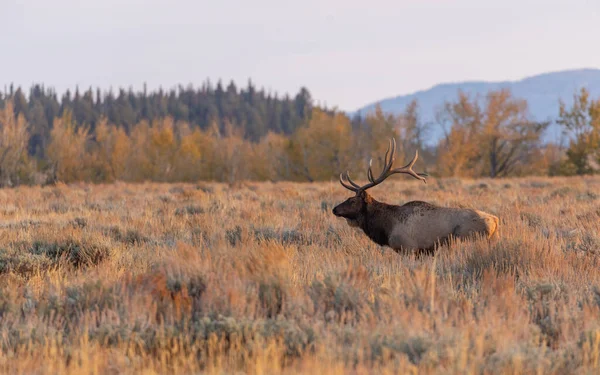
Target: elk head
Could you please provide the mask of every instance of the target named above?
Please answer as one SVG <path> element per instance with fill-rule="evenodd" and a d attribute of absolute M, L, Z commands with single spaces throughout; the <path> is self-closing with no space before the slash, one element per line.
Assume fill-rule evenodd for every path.
<path fill-rule="evenodd" d="M 367 175 L 369 183 L 361 186 L 352 181 L 348 172 L 340 174 L 340 184 L 356 194 L 337 206 L 333 210 L 333 215 L 345 218 L 350 226 L 359 226 L 361 217 L 363 217 L 368 205 L 373 201 L 372 197 L 365 191 L 381 183 L 388 177 L 396 173 L 408 174 L 415 178 L 426 182 L 427 173 L 416 173 L 412 168 L 418 157 L 418 151 L 408 164 L 401 168 L 391 169 L 395 160 L 396 142 L 393 137 L 385 154 L 384 167 L 379 177 L 374 178 L 372 170 L 372 159 L 370 160 Z"/>

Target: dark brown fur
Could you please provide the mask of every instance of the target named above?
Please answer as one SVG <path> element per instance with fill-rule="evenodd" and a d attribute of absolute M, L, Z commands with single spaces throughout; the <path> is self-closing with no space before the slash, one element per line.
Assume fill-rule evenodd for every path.
<path fill-rule="evenodd" d="M 381 246 L 389 246 L 388 241 L 395 224 L 396 220 L 405 224 L 408 218 L 418 212 L 432 210 L 438 207 L 424 201 L 411 201 L 401 206 L 388 204 L 377 201 L 365 191 L 361 191 L 359 195 L 350 198 L 333 209 L 333 215 L 356 221 L 358 225 L 370 239 Z M 355 215 L 356 211 L 360 214 Z"/>
<path fill-rule="evenodd" d="M 415 221 L 415 218 L 424 218 L 436 213 L 449 215 L 473 212 L 473 217 L 477 217 L 474 211 L 440 207 L 423 201 L 412 201 L 400 206 L 383 203 L 373 199 L 366 191 L 358 191 L 357 195 L 336 206 L 333 210 L 333 214 L 339 217 L 346 218 L 351 225 L 359 227 L 371 240 L 381 246 L 389 246 L 398 251 L 404 250 L 390 245 L 390 240 L 396 231 L 397 233 L 400 226 L 404 228 L 410 220 Z M 440 245 L 448 243 L 452 237 L 464 237 L 461 228 L 461 220 L 456 220 L 457 224 L 451 227 L 442 236 L 432 239 L 430 245 L 413 249 L 420 253 L 424 252 L 431 253 Z"/>

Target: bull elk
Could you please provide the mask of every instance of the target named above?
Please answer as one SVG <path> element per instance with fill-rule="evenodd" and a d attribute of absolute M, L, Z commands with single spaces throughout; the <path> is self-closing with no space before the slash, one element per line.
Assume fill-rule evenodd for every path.
<path fill-rule="evenodd" d="M 369 238 L 380 246 L 388 246 L 397 251 L 422 251 L 430 253 L 440 245 L 447 243 L 452 238 L 467 238 L 482 235 L 490 239 L 498 229 L 498 217 L 475 209 L 443 207 L 421 201 L 412 201 L 400 206 L 383 203 L 375 200 L 368 194 L 367 190 L 381 183 L 392 174 L 407 174 L 426 183 L 426 173 L 417 173 L 412 169 L 418 157 L 417 151 L 413 159 L 404 167 L 391 169 L 395 160 L 396 142 L 393 138 L 385 154 L 384 168 L 379 177 L 374 178 L 372 170 L 372 158 L 369 164 L 367 175 L 369 183 L 361 186 L 352 181 L 348 172 L 340 174 L 340 184 L 356 194 L 334 208 L 333 212 L 334 216 L 345 218 L 350 226 L 361 228 Z"/>

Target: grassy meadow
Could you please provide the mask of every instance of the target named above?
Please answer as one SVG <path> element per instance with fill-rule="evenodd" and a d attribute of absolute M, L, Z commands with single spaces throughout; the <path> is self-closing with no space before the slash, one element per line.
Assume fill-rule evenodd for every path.
<path fill-rule="evenodd" d="M 411 200 L 424 200 L 441 205 L 472 207 L 497 215 L 501 222 L 499 239 L 456 243 L 440 249 L 435 256 L 412 256 L 376 246 L 363 233 L 330 214 L 333 206 L 351 195 L 337 181 L 326 183 L 157 184 L 65 185 L 0 189 L 0 373 L 54 374 L 119 373 L 220 374 L 243 373 L 388 374 L 405 373 L 474 374 L 591 374 L 600 372 L 600 178 L 531 178 L 498 180 L 429 179 L 428 184 L 394 177 L 371 191 L 376 200 L 399 204 Z"/>

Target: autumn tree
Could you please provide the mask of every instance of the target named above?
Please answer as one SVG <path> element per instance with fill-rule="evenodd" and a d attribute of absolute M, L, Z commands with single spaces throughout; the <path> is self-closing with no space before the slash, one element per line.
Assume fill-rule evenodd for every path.
<path fill-rule="evenodd" d="M 207 175 L 206 171 L 209 167 L 205 161 L 205 157 L 212 149 L 212 140 L 203 132 L 197 127 L 193 129 L 187 124 L 182 124 L 178 131 L 180 138 L 176 157 L 175 158 L 175 179 L 182 181 L 196 181 L 202 179 L 206 179 Z"/>
<path fill-rule="evenodd" d="M 460 92 L 457 101 L 453 102 L 446 102 L 443 109 L 436 115 L 438 123 L 442 128 L 444 132 L 444 138 L 438 146 L 438 150 L 437 173 L 444 176 L 473 177 L 475 173 L 475 167 L 478 161 L 478 147 L 476 140 L 479 133 L 479 124 L 482 116 L 481 111 L 478 105 L 474 104 L 466 94 Z"/>
<path fill-rule="evenodd" d="M 252 150 L 250 142 L 244 140 L 241 130 L 230 123 L 226 123 L 224 134 L 220 135 L 215 141 L 216 142 L 214 150 L 215 157 L 213 159 L 212 169 L 216 180 L 231 183 L 241 180 L 249 179 L 250 177 L 248 160 L 251 160 L 251 156 Z"/>
<path fill-rule="evenodd" d="M 264 180 L 277 181 L 290 179 L 291 175 L 291 171 L 289 150 L 290 142 L 289 138 L 279 134 L 269 132 L 266 136 L 262 138 L 260 142 L 253 147 L 253 159 L 251 165 L 253 176 L 259 180 Z"/>
<path fill-rule="evenodd" d="M 169 181 L 173 178 L 176 154 L 177 154 L 178 144 L 175 133 L 175 127 L 174 120 L 169 117 L 156 119 L 151 124 L 146 121 L 142 121 L 133 125 L 130 137 L 132 152 L 126 162 L 126 174 L 130 180 L 137 181 L 153 180 L 156 181 Z"/>
<path fill-rule="evenodd" d="M 480 176 L 488 176 L 492 178 L 508 176 L 514 174 L 520 165 L 529 163 L 533 154 L 548 123 L 533 121 L 528 115 L 527 101 L 514 98 L 508 90 L 490 91 L 485 97 L 482 104 L 477 98 L 471 99 L 460 92 L 458 102 L 446 104 L 445 111 L 451 125 L 450 131 L 446 131 L 446 138 L 441 146 L 439 163 L 449 171 L 451 175 L 457 175 L 468 170 L 467 175 Z"/>
<path fill-rule="evenodd" d="M 150 134 L 151 130 L 148 121 L 143 120 L 133 126 L 129 135 L 130 141 L 130 149 L 131 151 L 125 162 L 125 179 L 129 181 L 139 182 L 147 180 L 152 180 L 155 172 L 155 168 L 150 157 L 148 150 L 151 143 L 151 138 Z"/>
<path fill-rule="evenodd" d="M 307 181 L 326 180 L 339 174 L 342 169 L 347 169 L 357 151 L 353 148 L 352 135 L 352 130 L 349 118 L 342 114 L 331 115 L 319 110 L 314 109 L 310 120 L 307 126 L 300 128 L 293 136 L 290 143 L 291 168 L 298 179 Z"/>
<path fill-rule="evenodd" d="M 561 99 L 558 123 L 563 126 L 564 130 L 570 137 L 570 141 L 569 146 L 566 152 L 567 160 L 563 165 L 562 172 L 566 174 L 575 174 L 580 175 L 600 172 L 600 100 L 592 100 L 587 89 L 581 88 L 579 94 L 575 94 L 573 104 L 571 108 L 567 109 L 565 104 Z"/>
<path fill-rule="evenodd" d="M 366 167 L 370 159 L 375 155 L 383 155 L 387 149 L 389 140 L 393 137 L 399 141 L 398 136 L 400 132 L 398 120 L 394 115 L 388 113 L 384 113 L 380 106 L 377 105 L 374 112 L 366 115 L 366 116 L 356 131 L 353 144 L 353 151 L 362 166 Z M 399 162 L 403 162 L 405 149 L 403 148 L 404 142 L 400 140 L 396 157 Z M 378 156 L 374 160 L 374 164 L 381 164 L 382 162 Z"/>
<path fill-rule="evenodd" d="M 531 162 L 532 151 L 536 149 L 543 133 L 549 124 L 548 122 L 540 122 L 532 120 L 529 116 L 527 101 L 513 98 L 507 89 L 494 92 L 490 92 L 487 97 L 483 128 L 482 140 L 484 148 L 487 148 L 487 166 L 486 171 L 491 178 L 507 176 L 513 174 L 519 164 L 526 164 Z"/>
<path fill-rule="evenodd" d="M 61 117 L 54 120 L 51 136 L 50 143 L 47 151 L 50 162 L 55 165 L 56 171 L 56 177 L 61 181 L 66 183 L 76 181 L 81 181 L 86 179 L 86 165 L 88 161 L 86 153 L 86 146 L 89 139 L 89 128 L 84 126 L 77 126 L 70 111 L 66 110 Z"/>
<path fill-rule="evenodd" d="M 90 155 L 93 172 L 92 181 L 114 182 L 112 181 L 123 179 L 125 171 L 127 156 L 129 153 L 130 141 L 128 136 L 123 129 L 113 125 L 109 125 L 106 118 L 99 119 L 95 129 L 95 140 Z"/>
<path fill-rule="evenodd" d="M 171 181 L 174 170 L 176 154 L 178 146 L 175 131 L 175 124 L 174 119 L 170 117 L 154 120 L 150 129 L 150 134 L 148 147 L 145 151 L 149 158 L 153 171 L 152 175 L 154 180 L 161 181 Z"/>
<path fill-rule="evenodd" d="M 24 179 L 26 179 L 30 169 L 30 164 L 27 152 L 27 148 L 30 136 L 28 130 L 28 125 L 22 113 L 16 116 L 12 101 L 10 100 L 4 104 L 4 108 L 0 112 L 0 186 L 12 186 L 19 183 Z"/>
<path fill-rule="evenodd" d="M 426 162 L 433 157 L 426 144 L 427 138 L 430 128 L 430 123 L 424 122 L 420 115 L 418 101 L 415 99 L 408 103 L 404 110 L 397 118 L 397 130 L 399 134 L 399 139 L 402 147 L 401 148 L 405 153 L 404 157 L 412 158 L 417 150 L 419 153 L 419 160 L 422 162 Z"/>
<path fill-rule="evenodd" d="M 518 174 L 522 176 L 529 176 L 533 175 L 542 176 L 546 175 L 553 176 L 564 174 L 563 167 L 566 156 L 564 148 L 557 144 L 551 142 L 537 148 L 532 151 L 532 158 L 531 162 L 521 166 L 518 171 Z"/>

